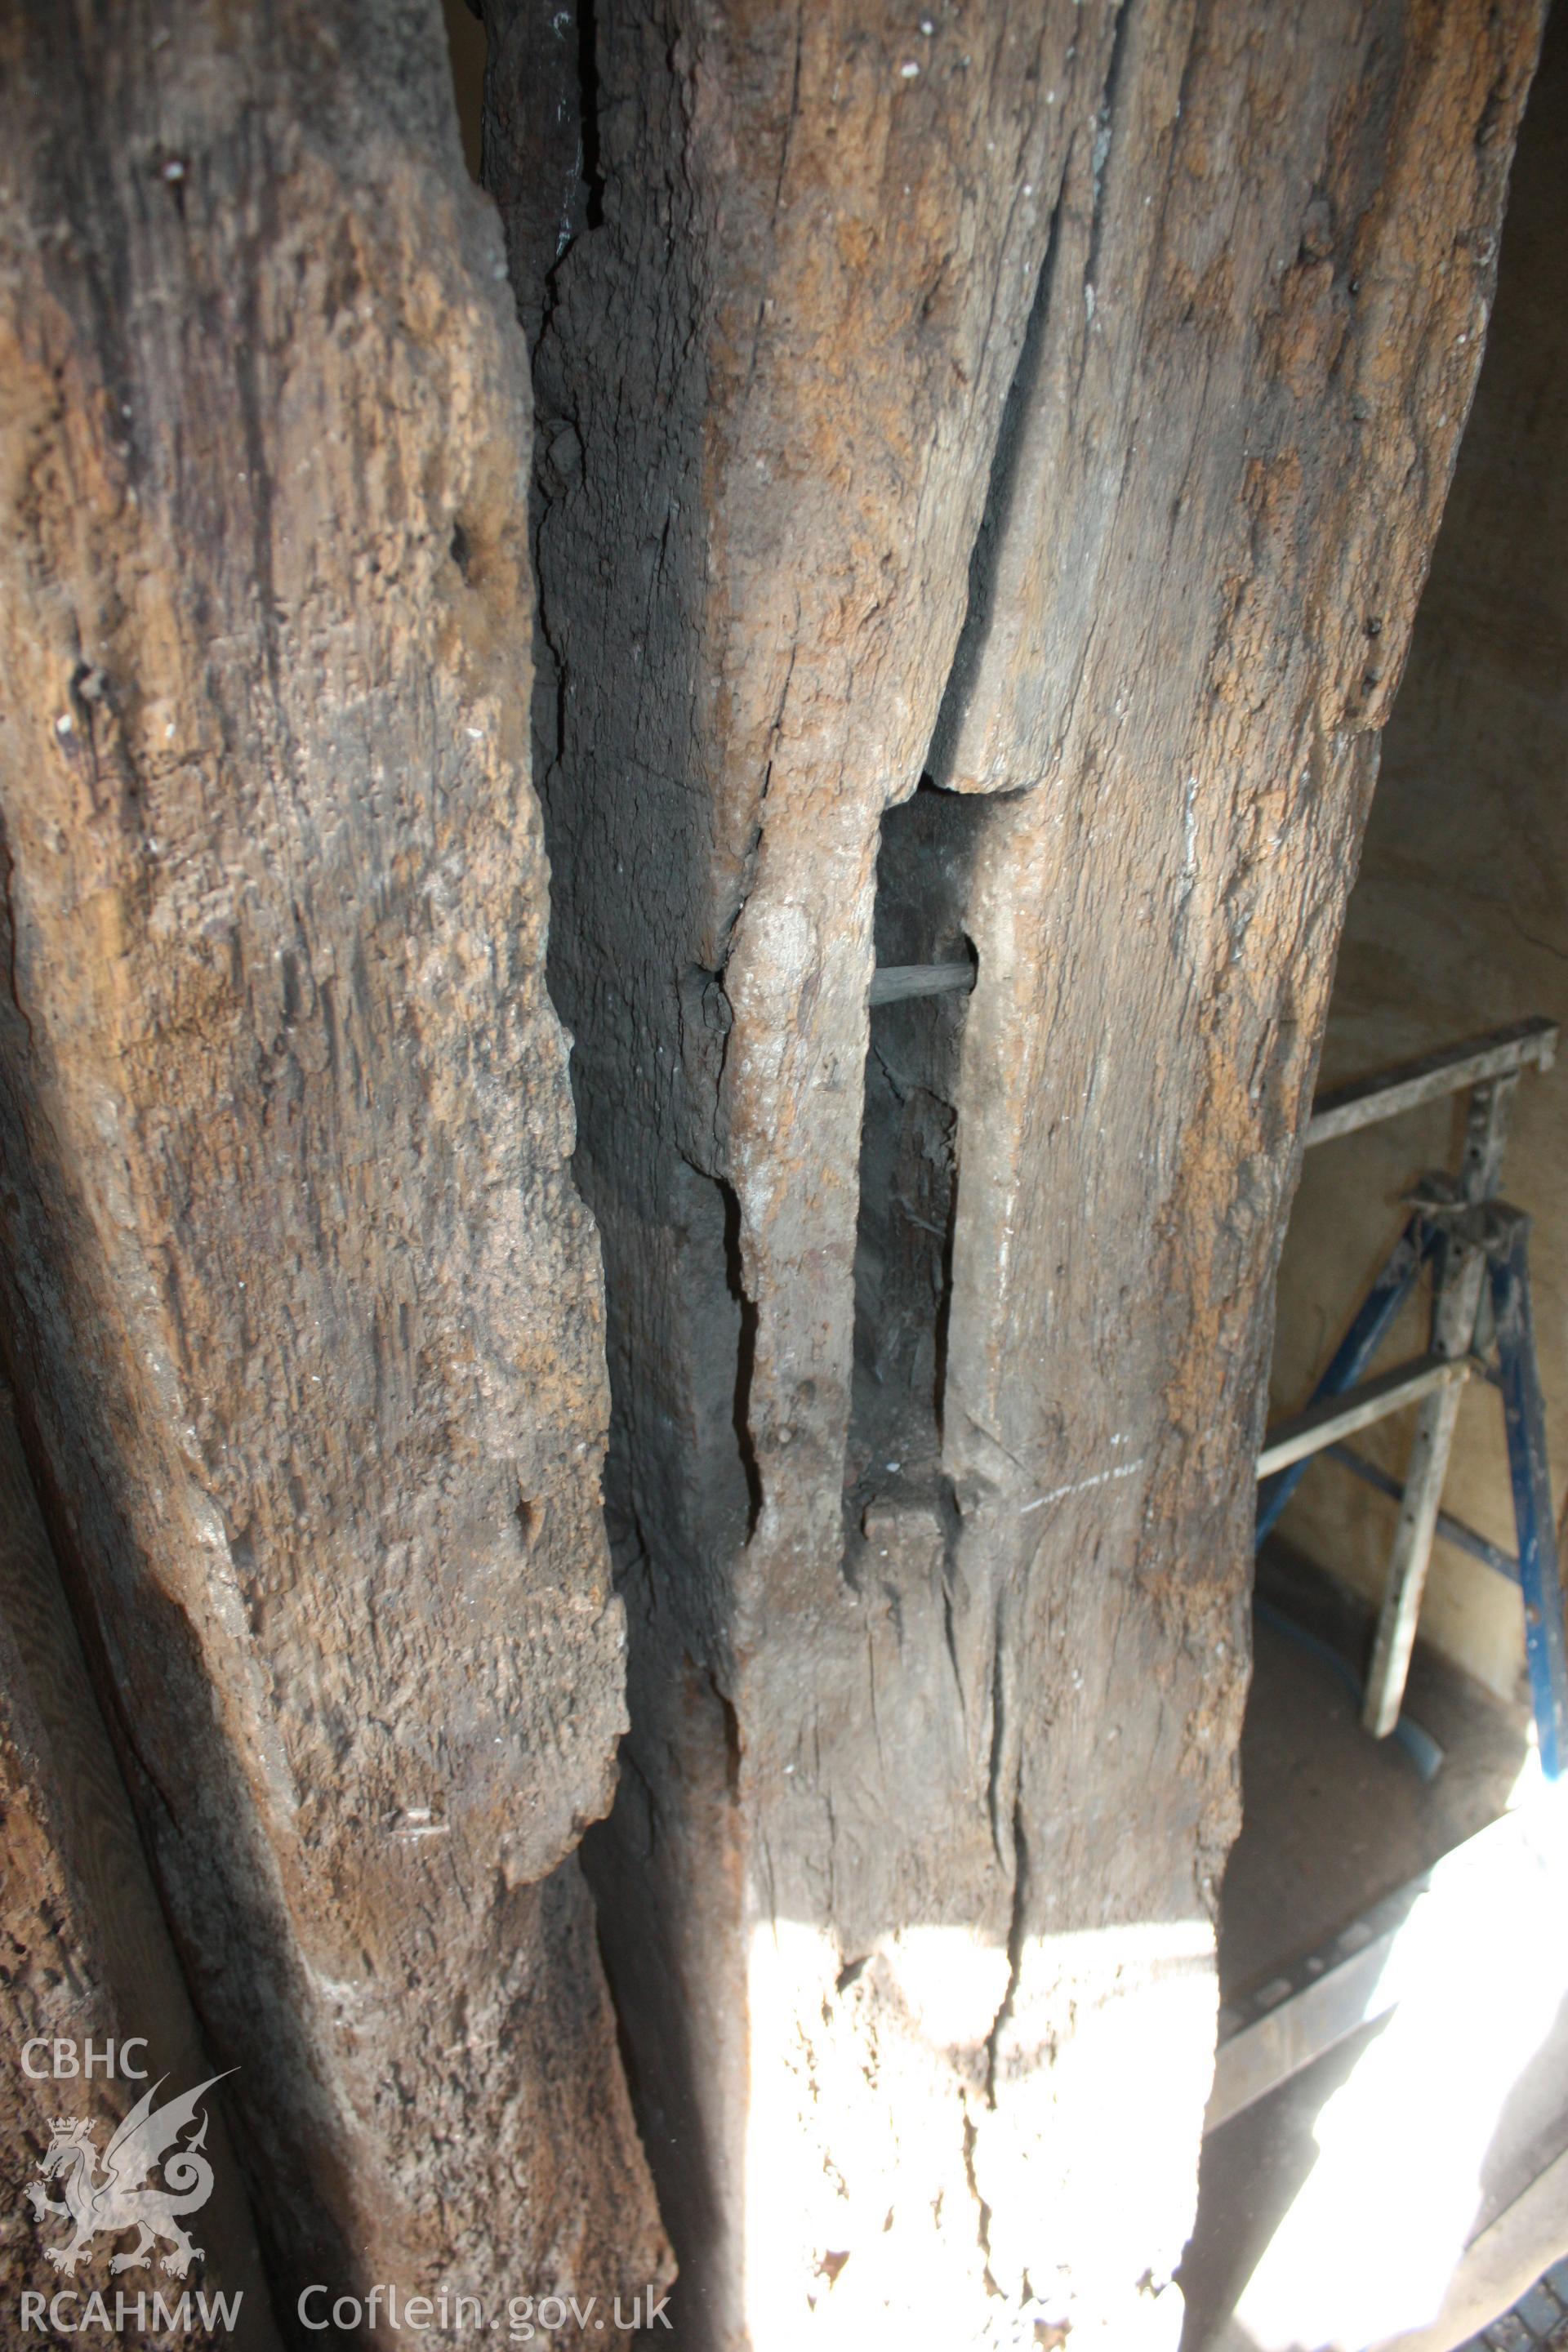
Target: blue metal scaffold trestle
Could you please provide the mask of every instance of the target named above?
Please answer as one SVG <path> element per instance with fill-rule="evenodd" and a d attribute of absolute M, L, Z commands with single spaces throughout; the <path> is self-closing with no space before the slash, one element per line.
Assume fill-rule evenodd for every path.
<path fill-rule="evenodd" d="M 1258 1460 L 1258 1542 L 1268 1534 L 1313 1458 L 1323 1452 L 1400 1502 L 1393 1553 L 1363 1700 L 1363 1721 L 1379 1738 L 1400 1728 L 1400 1710 L 1434 1538 L 1458 1545 L 1521 1587 L 1527 1659 L 1542 1771 L 1553 1780 L 1568 1770 L 1568 1649 L 1528 1271 L 1529 1217 L 1497 1198 L 1511 1097 L 1525 1066 L 1551 1067 L 1558 1035 L 1554 1024 L 1538 1019 L 1469 1042 L 1318 1100 L 1305 1139 L 1309 1148 L 1448 1094 L 1470 1090 L 1466 1144 L 1460 1172 L 1428 1174 L 1410 1200 L 1411 1216 L 1301 1414 L 1272 1430 Z M 1500 1390 L 1518 1544 L 1513 1557 L 1440 1508 L 1460 1392 L 1473 1377 Z M 1353 1432 L 1415 1402 L 1420 1409 L 1403 1486 L 1342 1443 Z M 1367 1377 L 1373 1360 L 1424 1273 L 1432 1278 L 1431 1331 L 1427 1354 L 1381 1375 Z"/>

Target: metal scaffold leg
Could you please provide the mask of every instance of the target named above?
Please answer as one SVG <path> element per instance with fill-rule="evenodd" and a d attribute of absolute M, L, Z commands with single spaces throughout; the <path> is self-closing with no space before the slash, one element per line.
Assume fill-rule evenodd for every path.
<path fill-rule="evenodd" d="M 1558 1779 L 1568 1763 L 1568 1646 L 1565 1643 L 1563 1594 L 1546 1446 L 1544 1402 L 1540 1381 L 1528 1273 L 1529 1217 L 1516 1212 L 1503 1212 L 1499 1221 L 1504 1229 L 1491 1255 L 1491 1294 L 1518 1539 L 1519 1575 L 1524 1601 L 1526 1654 L 1542 1768 L 1549 1778 Z"/>
<path fill-rule="evenodd" d="M 1550 1067 L 1557 1040 L 1552 1024 L 1533 1021 L 1475 1040 L 1320 1103 L 1307 1133 L 1310 1146 L 1466 1087 L 1471 1094 L 1460 1173 L 1428 1176 L 1413 1199 L 1413 1214 L 1301 1413 L 1271 1430 L 1258 1461 L 1258 1542 L 1269 1534 L 1312 1460 L 1329 1451 L 1399 1501 L 1399 1517 L 1362 1710 L 1367 1730 L 1383 1738 L 1397 1727 L 1433 1544 L 1439 1536 L 1518 1581 L 1523 1593 L 1527 1660 L 1542 1769 L 1552 1780 L 1568 1770 L 1568 1649 L 1529 1281 L 1527 1215 L 1497 1201 L 1510 1110 L 1521 1071 L 1530 1063 Z M 1501 1391 L 1518 1543 L 1516 1560 L 1440 1508 L 1462 1387 L 1478 1373 Z M 1343 1447 L 1347 1434 L 1414 1403 L 1419 1410 L 1406 1475 L 1401 1485 Z M 1428 1353 L 1385 1374 L 1364 1377 L 1422 1274 L 1434 1275 Z"/>

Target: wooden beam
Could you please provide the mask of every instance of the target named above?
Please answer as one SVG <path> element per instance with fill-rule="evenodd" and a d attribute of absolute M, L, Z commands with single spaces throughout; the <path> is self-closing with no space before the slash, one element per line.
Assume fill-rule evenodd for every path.
<path fill-rule="evenodd" d="M 1295 1180 L 1345 889 L 1480 347 L 1510 143 L 1540 27 L 1535 0 L 1489 7 L 1008 5 L 894 23 L 861 1 L 806 11 L 595 7 L 593 140 L 559 260 L 508 175 L 506 93 L 492 87 L 486 165 L 514 224 L 522 307 L 542 304 L 537 547 L 547 650 L 536 707 L 553 881 L 552 981 L 574 1037 L 584 1180 L 602 1225 L 620 1419 L 606 1486 L 631 1611 L 632 1766 L 592 1868 L 682 2279 L 675 2309 L 700 2347 L 1071 2326 L 1074 2343 L 1174 2343 L 1214 2018 L 1213 1906 L 1236 1817 L 1255 1442 L 1279 1234 Z M 518 89 L 549 80 L 544 13 L 489 0 Z M 873 972 L 974 960 L 974 989 L 879 1002 Z"/>
<path fill-rule="evenodd" d="M 89 2125 L 103 2151 L 151 2082 L 167 2077 L 171 2096 L 207 2082 L 218 2071 L 202 2041 L 26 1470 L 9 1391 L 0 1380 L 0 1929 L 8 1960 L 0 1976 L 0 2009 L 10 2060 L 0 2077 L 0 2126 L 18 2205 L 6 2253 L 6 2295 L 40 2292 L 47 2303 L 63 2283 L 47 2252 L 63 2251 L 74 2235 L 69 2217 L 22 2210 L 28 2187 L 58 2202 L 60 2184 L 39 2174 L 59 2116 Z M 230 2299 L 236 2352 L 276 2352 L 278 2339 L 240 2167 L 225 2114 L 231 2103 L 220 2085 L 205 2098 L 204 2147 L 214 2176 L 199 2212 L 203 2263 L 185 2283 Z M 127 2246 L 101 2237 L 89 2253 L 85 2285 L 100 2284 L 109 2255 Z M 6 2314 L 28 2332 L 15 2302 Z M 158 2259 L 176 2252 L 165 2238 Z"/>
<path fill-rule="evenodd" d="M 25 0 L 0 30 L 5 178 L 0 196 L 0 641 L 3 861 L 0 1145 L 5 1344 L 142 1828 L 215 2059 L 227 2066 L 283 2302 L 309 2282 L 640 2292 L 665 2263 L 574 1849 L 609 1800 L 623 1710 L 623 1612 L 611 1590 L 598 1492 L 607 1406 L 597 1244 L 574 1186 L 565 1041 L 545 990 L 546 866 L 529 763 L 528 381 L 496 219 L 463 171 L 439 11 L 374 0 L 288 0 L 263 9 Z"/>

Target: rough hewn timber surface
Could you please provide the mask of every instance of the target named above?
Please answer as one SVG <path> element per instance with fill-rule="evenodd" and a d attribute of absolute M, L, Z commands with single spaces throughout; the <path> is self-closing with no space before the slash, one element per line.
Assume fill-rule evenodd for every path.
<path fill-rule="evenodd" d="M 258 7 L 82 4 L 7 11 L 0 374 L 5 568 L 0 782 L 6 918 L 0 1060 L 6 1332 L 32 1455 L 112 1700 L 138 1806 L 215 2056 L 239 2066 L 235 2105 L 285 2305 L 300 2280 L 628 2292 L 659 2268 L 660 2246 L 572 1847 L 607 1802 L 623 1706 L 623 1611 L 610 1591 L 598 1488 L 606 1401 L 596 1247 L 567 1168 L 574 1134 L 562 1034 L 543 988 L 547 872 L 529 767 L 528 387 L 494 215 L 463 176 L 437 11 L 421 0 Z"/>
<path fill-rule="evenodd" d="M 507 137 L 515 74 L 559 75 L 559 16 L 493 0 L 487 173 L 504 200 L 521 312 L 538 318 L 539 768 L 556 881 L 552 983 L 575 1037 L 581 1175 L 605 1238 L 613 1387 L 610 1504 L 632 1623 L 632 1738 L 617 1813 L 591 1862 L 663 2201 L 682 2260 L 682 2344 L 923 2341 L 1173 2344 L 1213 2033 L 1212 1912 L 1236 1814 L 1252 1482 L 1275 1258 L 1374 756 L 1475 373 L 1513 132 L 1540 30 L 1534 3 L 1262 5 L 815 7 L 602 0 L 581 39 L 581 178 L 552 262 L 543 198 Z M 975 961 L 974 994 L 867 1012 L 872 957 Z"/>
<path fill-rule="evenodd" d="M 89 2123 L 100 2154 L 147 2085 L 120 2074 L 126 2037 L 143 2042 L 128 2054 L 131 2071 L 168 2079 L 170 2096 L 216 2073 L 199 2037 L 25 1466 L 9 1392 L 0 1381 L 0 2021 L 6 2039 L 0 2102 L 0 2327 L 20 2341 L 23 2291 L 51 2296 L 67 2285 L 84 2299 L 66 2314 L 79 2315 L 91 2291 L 148 2294 L 157 2288 L 174 2305 L 186 2287 L 239 2296 L 235 2331 L 150 2327 L 147 2343 L 232 2341 L 245 2352 L 266 2352 L 277 2343 L 240 2175 L 222 2117 L 223 2092 L 209 2096 L 206 2145 L 215 2173 L 211 2196 L 187 2227 L 203 2249 L 203 2265 L 180 2284 L 152 2269 L 113 2278 L 110 2258 L 131 2250 L 130 2237 L 101 2238 L 68 2279 L 49 2264 L 44 2250 L 71 2242 L 71 2221 L 52 2212 L 36 2219 L 23 2197 L 31 2184 L 58 2201 L 60 2181 L 40 2182 L 37 2168 L 60 2116 Z"/>

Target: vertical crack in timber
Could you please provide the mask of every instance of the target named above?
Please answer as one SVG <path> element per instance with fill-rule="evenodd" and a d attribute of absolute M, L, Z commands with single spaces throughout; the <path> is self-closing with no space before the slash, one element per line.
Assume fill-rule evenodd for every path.
<path fill-rule="evenodd" d="M 585 193 L 584 224 L 590 230 L 603 225 L 603 204 L 605 184 L 602 167 L 599 125 L 599 80 L 596 48 L 596 0 L 578 0 L 577 80 L 579 88 L 581 175 Z"/>
<path fill-rule="evenodd" d="M 749 1419 L 758 1324 L 758 1306 L 745 1290 L 741 1241 L 742 1212 L 738 1195 L 729 1180 L 716 1178 L 724 1205 L 724 1250 L 726 1283 L 740 1312 L 732 1409 L 733 1426 L 748 1493 L 747 1541 L 754 1532 L 763 1502 L 759 1462 Z"/>
<path fill-rule="evenodd" d="M 1100 101 L 1094 117 L 1095 132 L 1092 154 L 1092 215 L 1084 272 L 1085 287 L 1093 289 L 1104 224 L 1104 209 L 1101 200 L 1104 173 L 1110 156 L 1116 103 L 1127 51 L 1129 32 L 1137 0 L 1127 0 L 1118 12 Z"/>
<path fill-rule="evenodd" d="M 991 630 L 996 598 L 998 564 L 1016 493 L 1026 422 L 1039 383 L 1058 253 L 1066 174 L 1065 162 L 1019 353 L 1003 408 L 982 517 L 971 553 L 966 610 L 933 732 L 926 770 L 939 781 L 950 766 L 950 756 L 973 691 L 981 656 Z"/>
<path fill-rule="evenodd" d="M 994 2297 L 1004 2294 L 992 2273 L 990 2236 L 992 2210 L 980 2190 L 974 2160 L 978 2136 L 973 2117 L 966 2110 L 963 2116 L 963 2160 L 966 2181 L 976 2210 L 976 2237 L 983 2257 L 983 2273 L 987 2293 Z"/>
<path fill-rule="evenodd" d="M 5 949 L 8 991 L 26 1034 L 29 1054 L 37 1051 L 38 1038 L 20 982 L 18 927 L 15 887 L 16 864 L 3 814 L 0 814 L 0 901 L 4 908 L 5 931 Z"/>
<path fill-rule="evenodd" d="M 940 782 L 951 764 L 951 753 L 969 706 L 996 605 L 999 562 L 1016 501 L 1026 418 L 1038 388 L 1061 243 L 1061 225 L 1070 153 L 1064 160 L 1035 289 L 1016 368 L 1004 404 L 984 504 L 971 556 L 966 611 L 932 736 L 925 769 Z M 1095 138 L 1092 164 L 1095 200 L 1085 278 L 1092 284 L 1101 227 L 1100 181 L 1109 156 L 1111 123 L 1126 56 L 1134 0 L 1118 11 L 1100 100 L 1094 116 Z"/>
<path fill-rule="evenodd" d="M 1028 1849 L 1024 1823 L 1021 1783 L 1016 1783 L 1013 1808 L 1014 1880 L 1012 1907 L 1006 1948 L 1009 1966 L 1008 1982 L 986 2041 L 986 2094 L 988 2105 L 994 2111 L 997 2105 L 998 2051 L 1001 2035 L 1013 2016 L 1021 1976 L 1028 1875 Z"/>
<path fill-rule="evenodd" d="M 967 1700 L 958 1649 L 954 1603 L 959 1580 L 958 1552 L 963 1522 L 954 1482 L 950 1474 L 942 1470 L 937 1482 L 937 1506 L 942 1528 L 942 1591 L 944 1640 L 957 1694 L 961 1723 L 967 1738 L 968 1724 Z"/>
<path fill-rule="evenodd" d="M 759 1319 L 758 1303 L 745 1288 L 742 1206 L 731 1181 L 715 1171 L 710 1178 L 719 1187 L 724 1208 L 724 1269 L 727 1287 L 739 1311 L 731 1419 L 747 1493 L 746 1542 L 754 1535 L 763 1507 L 763 1492 L 758 1453 L 750 1418 Z M 724 981 L 739 927 L 754 886 L 765 822 L 765 805 L 772 782 L 773 766 L 799 650 L 800 598 L 796 595 L 796 629 L 770 734 L 770 755 L 761 780 L 754 824 L 742 859 L 734 905 L 722 929 L 717 969 L 705 973 L 723 1008 L 717 1066 L 712 1076 L 711 1131 L 715 1164 L 722 1160 L 724 1125 L 724 1080 L 735 1016 Z"/>
<path fill-rule="evenodd" d="M 987 1800 L 993 1845 L 998 1863 L 1005 1869 L 1009 1859 L 1004 1848 L 1002 1811 L 1002 1781 L 1007 1726 L 1005 1690 L 1004 1611 L 999 1598 L 994 1617 L 991 1683 L 992 1716 Z"/>

